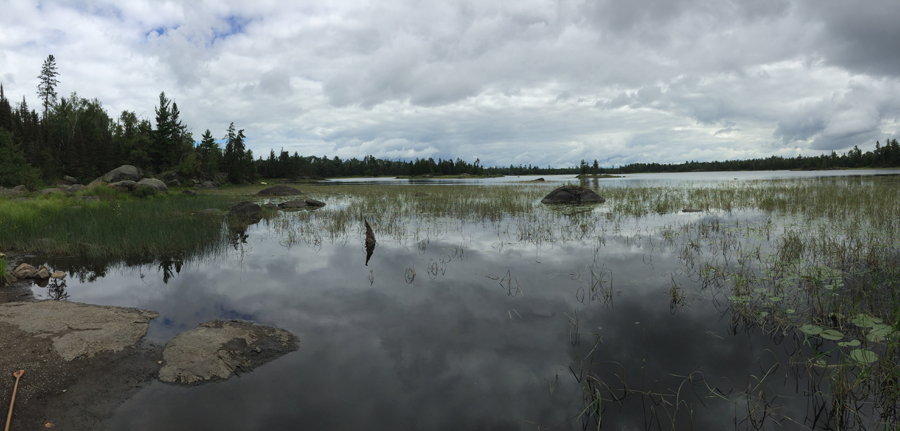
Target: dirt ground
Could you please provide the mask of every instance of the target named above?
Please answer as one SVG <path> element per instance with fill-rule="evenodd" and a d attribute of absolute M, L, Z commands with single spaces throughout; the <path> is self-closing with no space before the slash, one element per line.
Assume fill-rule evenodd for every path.
<path fill-rule="evenodd" d="M 20 379 L 15 402 L 11 430 L 51 429 L 56 430 L 93 430 L 104 429 L 105 421 L 110 418 L 120 404 L 156 378 L 162 358 L 162 347 L 144 342 L 116 353 L 101 353 L 90 358 L 65 361 L 53 348 L 50 339 L 34 336 L 9 323 L 0 322 L 0 403 L 6 416 L 15 381 L 13 374 L 18 370 L 25 371 Z M 27 301 L 32 299 L 29 280 L 9 287 L 0 288 L 0 302 Z"/>

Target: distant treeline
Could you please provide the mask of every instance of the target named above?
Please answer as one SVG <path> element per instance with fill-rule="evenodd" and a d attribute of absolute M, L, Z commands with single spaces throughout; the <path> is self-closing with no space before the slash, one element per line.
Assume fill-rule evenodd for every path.
<path fill-rule="evenodd" d="M 473 164 L 460 159 L 442 159 L 388 160 L 367 156 L 361 160 L 298 155 L 272 149 L 266 158 L 255 158 L 252 151 L 246 149 L 244 131 L 231 124 L 219 141 L 208 128 L 197 142 L 190 129 L 182 122 L 178 105 L 161 92 L 153 121 L 139 117 L 132 111 L 123 111 L 116 120 L 109 116 L 97 99 L 88 100 L 74 93 L 57 101 L 55 90 L 57 74 L 54 57 L 49 55 L 41 70 L 38 94 L 42 103 L 42 113 L 30 109 L 24 98 L 13 107 L 0 84 L 0 186 L 52 184 L 67 175 L 86 183 L 123 164 L 131 164 L 151 172 L 175 171 L 182 176 L 208 178 L 223 173 L 233 184 L 262 178 L 311 178 L 360 176 L 485 175 L 533 175 L 750 170 L 821 169 L 900 166 L 900 148 L 896 139 L 886 141 L 884 147 L 877 141 L 875 151 L 863 152 L 856 147 L 846 153 L 807 157 L 784 158 L 776 156 L 770 158 L 719 162 L 687 162 L 680 164 L 635 163 L 613 168 L 601 168 L 596 160 L 589 166 L 583 159 L 579 167 L 559 168 L 519 165 L 484 167 L 477 158 Z"/>
<path fill-rule="evenodd" d="M 703 162 L 690 161 L 680 164 L 636 163 L 625 165 L 615 169 L 600 169 L 601 172 L 635 173 L 642 172 L 676 172 L 709 171 L 800 170 L 840 169 L 849 168 L 877 168 L 900 167 L 900 143 L 895 139 L 887 139 L 884 145 L 876 141 L 875 150 L 863 152 L 856 146 L 846 153 L 838 154 L 833 151 L 828 155 L 785 158 L 780 156 L 743 160 Z"/>

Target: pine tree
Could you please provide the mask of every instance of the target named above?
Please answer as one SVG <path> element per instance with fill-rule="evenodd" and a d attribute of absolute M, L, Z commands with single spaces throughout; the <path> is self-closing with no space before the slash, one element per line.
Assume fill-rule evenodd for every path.
<path fill-rule="evenodd" d="M 55 88 L 59 82 L 56 78 L 58 74 L 54 56 L 50 54 L 43 64 L 39 78 L 40 82 L 38 86 L 38 94 L 39 98 L 42 102 L 44 110 L 44 117 L 46 118 L 50 107 L 55 106 L 57 95 Z"/>
<path fill-rule="evenodd" d="M 8 131 L 12 132 L 14 128 L 12 109 L 10 104 L 8 100 L 5 96 L 4 91 L 2 84 L 0 84 L 0 128 L 4 128 Z"/>
<path fill-rule="evenodd" d="M 245 160 L 244 130 L 242 129 L 236 132 L 232 121 L 225 137 L 226 142 L 225 153 L 223 159 L 224 169 L 228 176 L 229 183 L 241 183 L 247 176 Z"/>
<path fill-rule="evenodd" d="M 208 129 L 207 129 L 201 137 L 201 141 L 199 145 L 198 152 L 200 156 L 201 170 L 210 174 L 214 174 L 219 169 L 219 160 L 221 157 L 221 151 L 218 145 Z"/>

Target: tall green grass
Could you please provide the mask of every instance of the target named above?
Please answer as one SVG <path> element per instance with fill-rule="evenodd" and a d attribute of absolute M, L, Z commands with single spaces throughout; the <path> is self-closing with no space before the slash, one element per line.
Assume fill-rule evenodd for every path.
<path fill-rule="evenodd" d="M 197 216 L 192 213 L 207 208 L 225 208 L 232 199 L 221 196 L 158 196 L 146 199 L 136 199 L 120 196 L 113 191 L 98 188 L 85 194 L 100 195 L 103 200 L 84 202 L 61 195 L 51 195 L 24 201 L 0 199 L 0 249 L 28 253 L 32 252 L 103 259 L 135 257 L 187 256 L 205 252 L 220 246 L 223 235 L 221 218 Z"/>

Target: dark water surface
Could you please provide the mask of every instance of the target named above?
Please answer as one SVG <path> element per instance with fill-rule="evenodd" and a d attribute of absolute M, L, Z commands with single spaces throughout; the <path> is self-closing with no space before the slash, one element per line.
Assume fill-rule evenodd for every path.
<path fill-rule="evenodd" d="M 268 429 L 353 430 L 479 430 L 596 429 L 595 393 L 600 392 L 603 429 L 803 429 L 816 427 L 815 404 L 808 396 L 817 383 L 791 367 L 790 357 L 802 351 L 802 340 L 775 336 L 734 316 L 727 301 L 702 288 L 675 249 L 651 238 L 656 226 L 715 217 L 725 223 L 760 219 L 760 213 L 658 215 L 623 226 L 617 233 L 539 245 L 510 241 L 494 227 L 470 222 L 433 237 L 403 240 L 381 238 L 367 266 L 362 234 L 309 244 L 302 242 L 289 247 L 265 221 L 248 229 L 246 241 L 224 253 L 181 264 L 121 265 L 69 276 L 63 293 L 72 301 L 144 308 L 161 313 L 151 324 L 147 338 L 161 343 L 210 319 L 243 319 L 287 329 L 300 336 L 300 349 L 246 374 L 224 382 L 186 388 L 156 382 L 125 403 L 113 419 L 113 430 Z M 684 301 L 673 305 L 670 292 L 674 283 L 683 288 Z M 34 287 L 36 297 L 59 295 L 46 288 Z M 599 279 L 601 289 L 591 293 L 592 271 Z M 73 263 L 49 262 L 56 269 Z"/>

